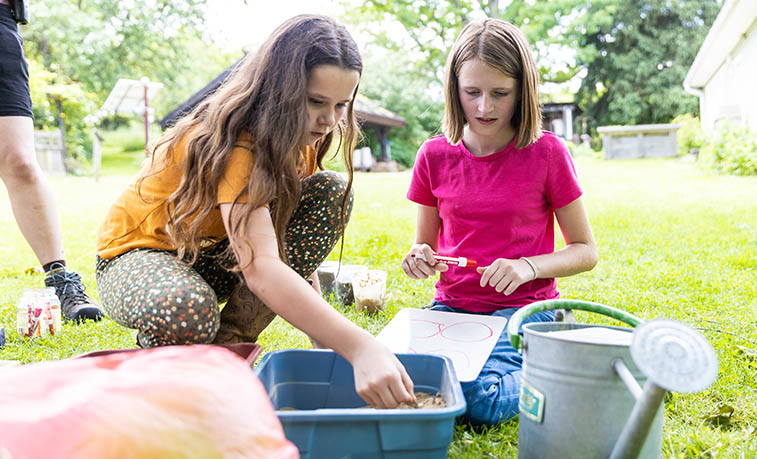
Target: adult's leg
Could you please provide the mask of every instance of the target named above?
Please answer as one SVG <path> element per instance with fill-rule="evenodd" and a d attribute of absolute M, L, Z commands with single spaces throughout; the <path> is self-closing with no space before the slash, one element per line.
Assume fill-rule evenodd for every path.
<path fill-rule="evenodd" d="M 37 162 L 34 147 L 33 123 L 31 118 L 22 116 L 0 116 L 0 175 L 7 189 L 14 215 L 22 233 L 40 262 L 46 269 L 45 285 L 55 288 L 61 302 L 64 317 L 70 320 L 97 319 L 102 318 L 102 313 L 98 305 L 85 293 L 86 288 L 77 273 L 66 270 L 59 221 L 53 193 L 44 176 Z"/>
<path fill-rule="evenodd" d="M 286 249 L 289 265 L 304 278 L 308 278 L 331 252 L 342 233 L 341 207 L 346 192 L 347 182 L 339 174 L 329 171 L 323 171 L 303 179 L 301 199 L 287 227 L 286 238 Z M 221 343 L 255 341 L 264 328 L 275 318 L 275 314 L 242 283 L 234 292 L 221 313 L 221 326 L 214 342 Z M 348 221 L 352 210 L 353 198 L 352 192 L 349 197 L 344 224 Z"/>
<path fill-rule="evenodd" d="M 109 316 L 120 325 L 139 330 L 138 343 L 143 347 L 180 344 L 211 343 L 219 326 L 219 308 L 215 292 L 193 268 L 178 259 L 171 252 L 148 249 L 136 249 L 110 260 L 97 259 L 96 280 L 103 306 Z"/>
<path fill-rule="evenodd" d="M 41 264 L 44 265 L 52 261 L 64 259 L 64 255 L 57 210 L 52 190 L 48 184 L 37 162 L 34 144 L 33 122 L 31 118 L 20 116 L 0 117 L 0 175 L 7 189 L 14 215 L 21 231 Z"/>
<path fill-rule="evenodd" d="M 73 320 L 102 318 L 102 313 L 98 305 L 85 293 L 86 289 L 77 273 L 66 270 L 57 211 L 53 194 L 36 160 L 30 93 L 28 82 L 28 70 L 22 46 L 23 41 L 18 34 L 16 25 L 7 6 L 3 5 L 0 9 L 0 95 L 0 177 L 6 186 L 16 220 L 22 233 L 45 270 L 45 286 L 54 287 L 61 302 L 64 317 Z"/>
<path fill-rule="evenodd" d="M 7 6 L 0 6 L 0 90 L 0 177 L 7 188 L 14 215 L 22 233 L 42 265 L 64 258 L 57 212 L 52 192 L 36 160 L 30 93 L 28 81 L 28 69 L 23 49 L 23 40 L 18 33 L 17 27 Z"/>

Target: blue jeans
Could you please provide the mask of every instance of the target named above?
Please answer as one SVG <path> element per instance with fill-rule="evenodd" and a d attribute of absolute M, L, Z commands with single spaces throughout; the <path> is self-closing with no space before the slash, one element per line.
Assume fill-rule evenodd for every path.
<path fill-rule="evenodd" d="M 506 328 L 502 333 L 478 377 L 473 381 L 461 383 L 462 388 L 467 405 L 467 412 L 462 416 L 464 420 L 473 424 L 492 426 L 510 419 L 519 413 L 518 406 L 522 375 L 522 356 L 511 346 Z M 509 319 L 520 308 L 508 308 L 490 313 L 473 313 L 461 309 L 450 307 L 435 301 L 430 309 L 437 311 L 490 315 L 502 317 Z M 550 322 L 554 320 L 555 311 L 543 311 L 530 315 L 524 319 L 519 330 L 522 335 L 522 326 L 527 323 L 540 322 Z"/>

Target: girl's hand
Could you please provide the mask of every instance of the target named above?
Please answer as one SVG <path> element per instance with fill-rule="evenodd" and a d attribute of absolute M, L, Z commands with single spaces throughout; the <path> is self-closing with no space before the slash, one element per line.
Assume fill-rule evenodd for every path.
<path fill-rule="evenodd" d="M 400 361 L 385 346 L 374 339 L 365 340 L 365 343 L 352 360 L 356 392 L 373 407 L 382 408 L 395 408 L 403 402 L 413 405 L 416 401 L 413 388 L 413 383 Z"/>
<path fill-rule="evenodd" d="M 436 274 L 438 272 L 444 272 L 450 268 L 445 263 L 436 263 L 434 257 L 432 248 L 427 244 L 414 244 L 408 253 L 403 259 L 401 265 L 403 270 L 410 278 L 417 279 L 425 279 Z M 423 258 L 419 257 L 423 254 Z"/>
<path fill-rule="evenodd" d="M 521 285 L 534 279 L 534 272 L 529 264 L 524 260 L 518 259 L 514 260 L 512 259 L 498 258 L 491 265 L 477 268 L 477 272 L 482 275 L 480 283 L 481 287 L 489 286 L 494 288 L 497 292 L 501 292 L 505 295 L 510 295 Z"/>
<path fill-rule="evenodd" d="M 251 291 L 273 311 L 294 326 L 316 340 L 315 346 L 322 345 L 331 348 L 353 365 L 356 392 L 373 406 L 393 408 L 402 402 L 414 402 L 413 384 L 399 360 L 369 333 L 344 317 L 330 305 L 290 267 L 279 258 L 277 241 L 269 210 L 263 207 L 253 210 L 244 229 L 233 232 L 230 225 L 231 204 L 223 203 L 220 207 L 231 245 L 239 262 L 246 282 Z M 235 218 L 241 219 L 240 212 Z"/>

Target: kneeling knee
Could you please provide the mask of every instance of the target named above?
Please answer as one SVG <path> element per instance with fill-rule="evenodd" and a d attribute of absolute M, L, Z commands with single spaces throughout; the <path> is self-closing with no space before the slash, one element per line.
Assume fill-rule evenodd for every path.
<path fill-rule="evenodd" d="M 342 195 L 346 192 L 348 181 L 338 173 L 333 171 L 320 171 L 308 177 L 303 180 L 303 188 L 323 189 L 327 189 Z"/>
<path fill-rule="evenodd" d="M 519 413 L 519 388 L 510 385 L 494 384 L 483 385 L 474 383 L 464 383 L 464 391 L 467 407 L 464 419 L 468 422 L 475 425 L 492 426 L 508 421 Z"/>
<path fill-rule="evenodd" d="M 156 345 L 173 345 L 206 344 L 211 343 L 220 325 L 220 315 L 217 307 L 212 307 L 197 309 L 190 307 L 182 309 L 175 309 L 167 305 L 162 308 L 156 308 L 155 313 L 144 321 L 143 333 L 152 338 Z"/>

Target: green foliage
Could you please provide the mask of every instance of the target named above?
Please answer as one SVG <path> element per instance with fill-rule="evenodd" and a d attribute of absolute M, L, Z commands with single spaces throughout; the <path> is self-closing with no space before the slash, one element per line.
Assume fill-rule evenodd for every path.
<path fill-rule="evenodd" d="M 561 296 L 598 302 L 620 308 L 646 319 L 665 317 L 676 319 L 698 328 L 715 347 L 720 367 L 718 379 L 710 389 L 697 394 L 673 394 L 666 400 L 662 458 L 757 458 L 757 394 L 754 381 L 757 374 L 757 338 L 753 335 L 757 289 L 754 277 L 757 266 L 757 202 L 745 197 L 757 195 L 757 177 L 715 176 L 699 170 L 695 165 L 678 160 L 600 161 L 578 157 L 575 164 L 585 193 L 584 200 L 600 253 L 600 262 L 592 271 L 558 280 Z M 402 307 L 422 307 L 432 299 L 434 280 L 416 281 L 406 278 L 398 264 L 413 241 L 416 208 L 404 198 L 410 179 L 410 172 L 377 174 L 355 174 L 356 197 L 354 211 L 346 236 L 343 262 L 362 264 L 389 272 L 387 311 L 371 315 L 334 303 L 339 312 L 376 335 Z M 7 198 L 0 196 L 0 231 L 5 237 L 0 249 L 0 324 L 9 336 L 0 357 L 25 363 L 65 358 L 93 350 L 135 348 L 135 332 L 108 320 L 80 325 L 65 324 L 61 336 L 43 339 L 23 339 L 15 336 L 15 303 L 24 288 L 42 286 L 42 274 L 27 271 L 38 263 L 18 231 Z M 116 176 L 106 168 L 101 182 L 72 177 L 51 180 L 60 210 L 68 264 L 81 274 L 89 293 L 97 297 L 93 262 L 95 230 L 113 201 L 132 176 Z M 490 429 L 476 429 L 466 425 L 456 426 L 448 457 L 455 459 L 508 458 L 517 456 L 517 419 Z M 311 347 L 306 336 L 279 318 L 261 334 L 260 342 L 266 352 L 278 349 Z M 596 314 L 577 313 L 579 322 L 619 324 Z M 710 420 L 721 415 L 730 406 L 734 412 L 720 425 Z M 339 257 L 336 249 L 329 259 Z"/>
<path fill-rule="evenodd" d="M 125 124 L 117 129 L 110 130 L 98 129 L 102 139 L 101 143 L 102 149 L 101 170 L 108 175 L 121 175 L 132 176 L 138 172 L 145 157 L 144 144 L 145 140 L 144 125 L 138 122 L 131 122 Z M 151 143 L 155 143 L 161 134 L 160 130 L 153 126 L 150 133 Z"/>
<path fill-rule="evenodd" d="M 170 2 L 155 0 L 136 2 L 39 0 L 30 4 L 30 23 L 21 30 L 30 67 L 30 78 L 37 128 L 58 128 L 58 99 L 61 103 L 69 155 L 82 161 L 91 157 L 91 117 L 103 103 L 119 78 L 139 79 L 143 77 L 163 83 L 164 87 L 152 104 L 159 118 L 206 84 L 233 61 L 233 56 L 206 42 L 197 30 L 202 20 L 205 0 L 182 0 Z"/>
<path fill-rule="evenodd" d="M 183 0 L 168 2 L 155 0 L 140 2 L 82 1 L 78 2 L 46 0 L 31 3 L 31 19 L 23 34 L 27 42 L 28 54 L 40 57 L 47 68 L 57 64 L 61 73 L 76 81 L 82 82 L 87 90 L 105 98 L 119 77 L 138 79 L 145 76 L 157 81 L 171 81 L 178 69 L 177 64 L 197 58 L 189 53 L 185 45 L 188 37 L 199 37 L 196 26 L 203 20 L 202 8 L 206 0 Z"/>
<path fill-rule="evenodd" d="M 447 0 L 432 0 L 420 2 L 411 0 L 369 0 L 361 2 L 341 0 L 347 10 L 344 19 L 374 38 L 373 42 L 377 47 L 407 54 L 409 48 L 412 52 L 415 72 L 429 78 L 441 80 L 448 51 L 464 25 L 474 19 L 484 17 L 498 17 L 519 26 L 537 51 L 535 55 L 543 80 L 557 82 L 567 81 L 579 71 L 579 67 L 568 62 L 554 67 L 549 45 L 562 43 L 565 28 L 559 23 L 562 18 L 567 17 L 579 0 L 556 0 L 548 2 Z M 405 34 L 396 34 L 397 28 L 385 25 L 391 21 L 398 21 Z"/>
<path fill-rule="evenodd" d="M 101 133 L 104 138 L 103 145 L 111 145 L 120 147 L 124 152 L 138 152 L 144 157 L 145 143 L 145 135 L 143 123 L 136 122 L 132 122 L 115 130 L 101 131 Z M 154 140 L 162 134 L 158 129 L 151 129 L 150 136 Z"/>
<path fill-rule="evenodd" d="M 65 133 L 65 141 L 67 153 L 67 167 L 69 171 L 80 169 L 91 156 L 91 138 L 89 134 L 89 126 L 85 117 L 96 109 L 95 95 L 84 90 L 81 84 L 72 81 L 55 70 L 48 70 L 36 59 L 28 58 L 30 91 L 33 104 L 34 122 L 36 129 L 49 130 L 58 130 L 62 120 Z"/>
<path fill-rule="evenodd" d="M 463 26 L 466 19 L 474 9 L 474 2 L 468 0 L 456 1 L 438 0 L 422 2 L 417 2 L 410 0 L 370 0 L 359 3 L 346 11 L 345 19 L 372 36 L 377 47 L 405 54 L 409 43 L 421 56 L 415 60 L 415 71 L 431 79 L 440 77 L 443 70 L 447 50 Z M 388 29 L 380 25 L 388 19 L 399 21 L 407 35 L 399 38 L 392 32 L 397 29 Z"/>
<path fill-rule="evenodd" d="M 694 152 L 698 152 L 701 147 L 705 137 L 704 132 L 701 127 L 699 118 L 689 113 L 677 116 L 673 119 L 672 123 L 682 126 L 676 131 L 678 148 L 678 155 L 681 156 Z"/>
<path fill-rule="evenodd" d="M 573 158 L 583 157 L 584 158 L 593 158 L 600 159 L 602 156 L 602 152 L 593 150 L 591 146 L 580 142 L 576 144 L 570 141 L 565 141 L 566 146 L 567 146 L 570 153 Z"/>
<path fill-rule="evenodd" d="M 725 121 L 718 124 L 711 135 L 704 142 L 700 151 L 698 159 L 700 163 L 709 168 L 720 173 L 739 175 L 757 175 L 757 134 L 750 129 Z"/>
<path fill-rule="evenodd" d="M 373 37 L 375 45 L 406 53 L 416 65 L 410 68 L 414 73 L 441 80 L 448 51 L 465 22 L 482 17 L 500 17 L 519 27 L 530 40 L 543 82 L 564 82 L 585 71 L 576 101 L 595 126 L 667 122 L 679 113 L 698 113 L 697 99 L 683 91 L 682 81 L 720 7 L 722 0 L 651 0 L 618 2 L 614 0 L 555 0 L 550 2 L 433 0 L 429 2 L 372 0 L 359 3 L 342 0 L 349 8 L 346 19 Z M 386 25 L 392 21 L 399 23 L 405 33 L 396 33 L 397 28 Z"/>
<path fill-rule="evenodd" d="M 684 92 L 682 82 L 707 32 L 720 8 L 720 0 L 705 0 L 694 2 L 683 0 L 646 0 L 639 2 L 620 2 L 613 8 L 608 8 L 601 2 L 586 2 L 586 7 L 576 21 L 590 20 L 598 8 L 608 15 L 592 29 L 578 36 L 575 43 L 579 50 L 578 61 L 586 67 L 587 72 L 578 95 L 584 114 L 593 117 L 598 125 L 610 125 L 663 123 L 682 113 L 698 113 L 698 100 Z"/>
<path fill-rule="evenodd" d="M 412 167 L 418 148 L 429 137 L 438 134 L 443 112 L 443 103 L 438 96 L 434 97 L 434 88 L 441 89 L 434 81 L 421 75 L 416 75 L 408 71 L 412 66 L 410 60 L 404 55 L 397 52 L 389 52 L 381 56 L 373 56 L 367 59 L 360 87 L 363 94 L 372 100 L 403 117 L 407 122 L 407 126 L 400 128 L 391 128 L 388 133 L 388 137 L 391 142 L 391 158 L 406 167 Z M 373 133 L 367 131 L 366 138 L 375 156 L 380 151 L 377 139 Z"/>

